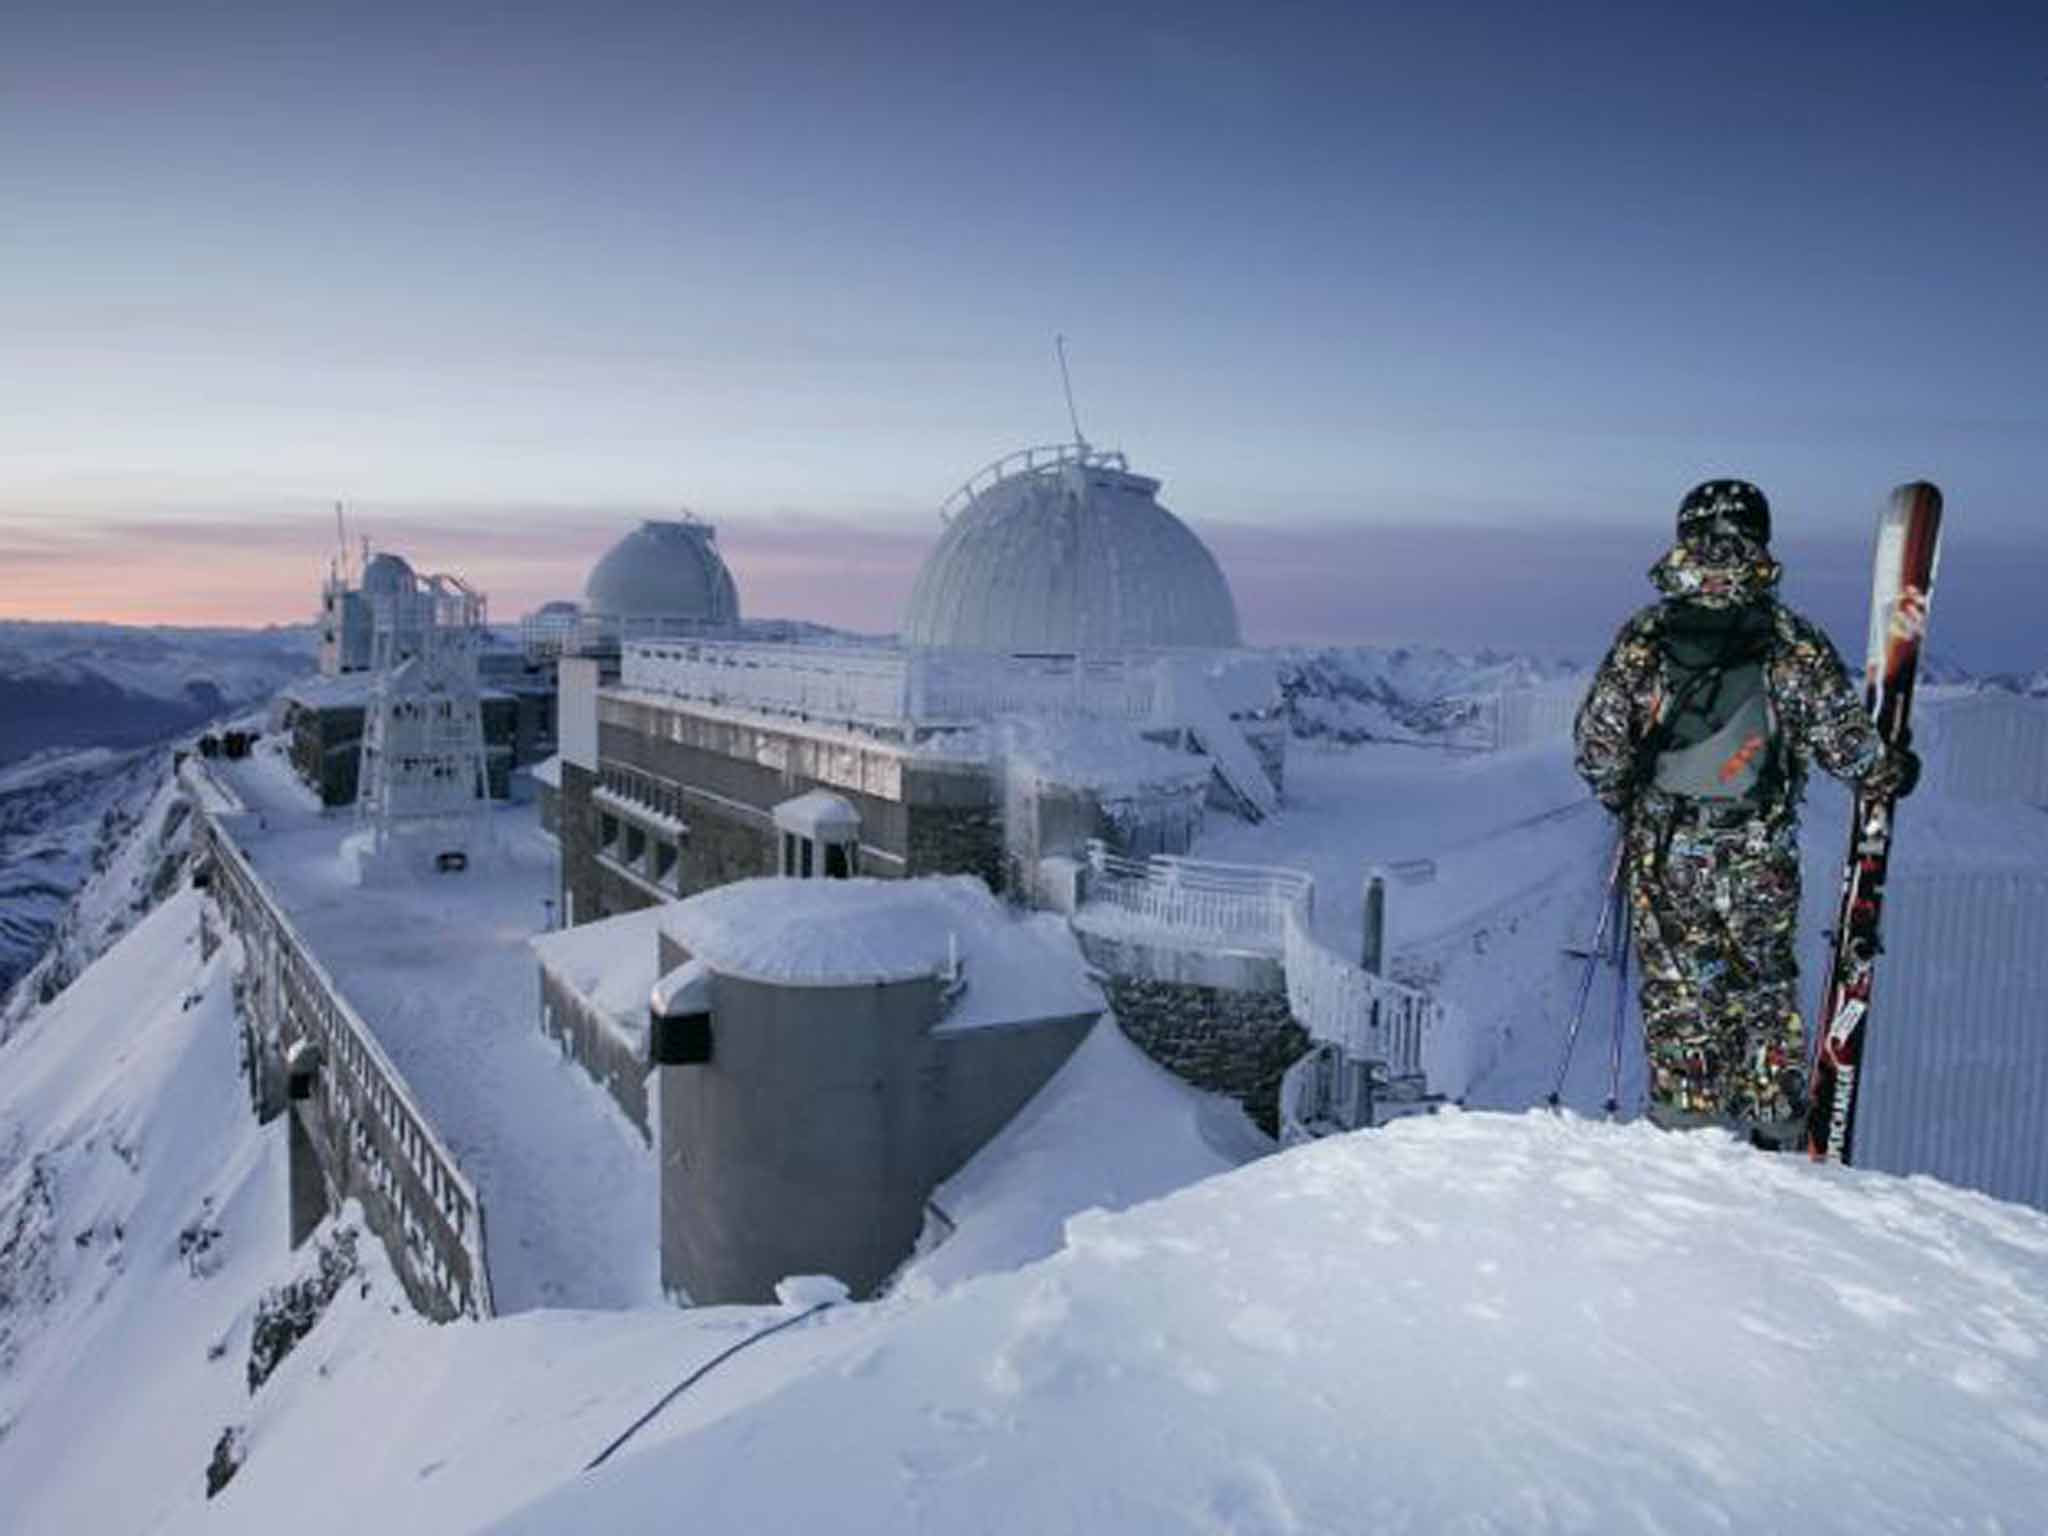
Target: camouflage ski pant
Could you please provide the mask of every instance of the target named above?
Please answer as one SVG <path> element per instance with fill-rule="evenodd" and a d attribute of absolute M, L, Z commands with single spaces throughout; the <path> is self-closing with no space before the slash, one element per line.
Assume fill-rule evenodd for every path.
<path fill-rule="evenodd" d="M 1641 999 L 1652 1104 L 1663 1110 L 1745 1124 L 1782 1120 L 1804 1096 L 1804 1027 L 1797 1010 L 1796 928 L 1801 891 L 1796 825 L 1789 809 L 1693 811 L 1652 792 L 1636 805 L 1628 827 L 1631 917 L 1641 971 Z"/>

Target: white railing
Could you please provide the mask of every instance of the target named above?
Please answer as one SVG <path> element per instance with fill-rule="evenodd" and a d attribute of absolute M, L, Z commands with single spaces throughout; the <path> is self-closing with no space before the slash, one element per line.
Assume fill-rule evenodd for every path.
<path fill-rule="evenodd" d="M 1319 1041 L 1290 1066 L 1283 1075 L 1278 1094 L 1279 1140 L 1282 1146 L 1294 1146 L 1338 1130 L 1353 1128 L 1341 1100 L 1345 1078 L 1356 1074 L 1356 1064 L 1349 1062 L 1338 1045 Z"/>
<path fill-rule="evenodd" d="M 1157 659 L 1144 656 L 1018 656 L 934 649 L 911 650 L 715 641 L 630 641 L 622 649 L 621 683 L 627 688 L 693 700 L 710 705 L 900 735 L 909 730 L 963 727 L 1009 714 L 1110 719 L 1143 724 L 1156 719 L 1164 700 Z"/>
<path fill-rule="evenodd" d="M 1141 861 L 1115 856 L 1099 841 L 1088 842 L 1084 907 L 1110 908 L 1146 926 L 1223 942 L 1234 948 L 1282 955 L 1289 914 L 1312 909 L 1313 879 L 1301 871 L 1160 856 Z"/>
<path fill-rule="evenodd" d="M 1009 453 L 976 471 L 941 504 L 941 518 L 949 521 L 982 493 L 1005 480 L 1021 475 L 1046 473 L 1068 464 L 1105 467 L 1127 472 L 1129 463 L 1122 452 L 1093 449 L 1082 443 L 1069 442 L 1030 447 Z"/>
<path fill-rule="evenodd" d="M 1290 1009 L 1312 1038 L 1337 1044 L 1349 1057 L 1385 1063 L 1391 1076 L 1422 1075 L 1434 1089 L 1454 1097 L 1463 1093 L 1469 1076 L 1463 1061 L 1462 1031 L 1451 1012 L 1429 995 L 1369 972 L 1332 952 L 1315 939 L 1304 917 L 1289 914 L 1283 954 Z"/>
<path fill-rule="evenodd" d="M 1313 879 L 1299 870 L 1166 857 L 1137 861 L 1113 855 L 1098 840 L 1087 844 L 1085 887 L 1078 916 L 1085 925 L 1106 912 L 1172 936 L 1274 955 L 1283 962 L 1290 1012 L 1315 1041 L 1333 1047 L 1346 1062 L 1382 1064 L 1389 1078 L 1421 1076 L 1437 1093 L 1461 1096 L 1470 1080 L 1470 1045 L 1460 1017 L 1423 992 L 1368 971 L 1324 946 L 1312 933 Z"/>

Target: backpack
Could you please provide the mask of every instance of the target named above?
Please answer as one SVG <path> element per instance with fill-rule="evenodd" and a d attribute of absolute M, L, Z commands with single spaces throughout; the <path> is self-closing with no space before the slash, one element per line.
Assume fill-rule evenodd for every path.
<path fill-rule="evenodd" d="M 1769 697 L 1766 668 L 1777 639 L 1773 616 L 1765 604 L 1716 609 L 1681 601 L 1667 602 L 1657 642 L 1665 687 L 1656 717 L 1639 750 L 1639 773 L 1647 785 L 1667 794 L 1690 799 L 1731 802 L 1764 800 L 1783 778 L 1777 715 Z"/>

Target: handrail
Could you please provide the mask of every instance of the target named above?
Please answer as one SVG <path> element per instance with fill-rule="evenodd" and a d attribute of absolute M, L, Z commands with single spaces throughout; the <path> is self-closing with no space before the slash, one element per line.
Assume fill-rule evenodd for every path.
<path fill-rule="evenodd" d="M 1460 1017 L 1424 992 L 1368 971 L 1324 946 L 1312 933 L 1314 878 L 1299 870 L 1160 856 L 1140 861 L 1116 855 L 1097 839 L 1084 849 L 1089 876 L 1079 916 L 1093 906 L 1108 907 L 1169 931 L 1202 938 L 1223 938 L 1238 947 L 1275 954 L 1282 962 L 1290 1011 L 1314 1041 L 1329 1044 L 1351 1060 L 1382 1062 L 1393 1077 L 1419 1074 L 1454 1097 L 1463 1092 L 1469 1073 L 1467 1036 Z"/>
<path fill-rule="evenodd" d="M 209 834 L 208 841 L 230 876 L 262 910 L 289 961 L 310 979 L 347 1034 L 350 1051 L 360 1054 L 411 1124 L 411 1137 L 391 1128 L 394 1148 L 417 1183 L 429 1194 L 431 1207 L 450 1228 L 470 1265 L 470 1298 L 475 1315 L 484 1319 L 494 1314 L 484 1240 L 484 1209 L 481 1196 L 437 1131 L 394 1062 L 330 975 L 230 833 L 204 805 L 199 811 Z M 327 1054 L 331 1070 L 351 1065 L 330 1039 Z M 204 767 L 189 759 L 187 764 L 217 788 L 220 782 Z M 443 1186 L 454 1195 L 453 1205 L 441 1192 Z M 315 1019 L 316 1027 L 325 1027 L 327 1020 Z M 411 1214 L 401 1207 L 401 1220 Z"/>
<path fill-rule="evenodd" d="M 1121 451 L 1095 449 L 1084 443 L 1068 442 L 1027 447 L 1007 453 L 974 472 L 941 503 L 940 516 L 947 521 L 984 491 L 1016 475 L 1033 475 L 1047 473 L 1069 463 L 1089 467 L 1102 466 L 1128 473 L 1128 460 Z M 1011 465 L 1021 465 L 1013 471 Z"/>
<path fill-rule="evenodd" d="M 1364 969 L 1335 954 L 1316 939 L 1301 914 L 1288 913 L 1283 951 L 1290 1010 L 1314 1040 L 1333 1042 L 1354 1059 L 1384 1062 L 1392 1076 L 1420 1075 L 1436 1089 L 1454 1097 L 1462 1096 L 1470 1076 L 1462 1019 L 1430 995 Z"/>
<path fill-rule="evenodd" d="M 1288 914 L 1313 907 L 1313 877 L 1287 868 L 1223 864 L 1161 855 L 1140 862 L 1111 853 L 1101 841 L 1090 839 L 1085 850 L 1090 876 L 1084 905 L 1103 904 L 1162 928 L 1227 939 L 1236 946 L 1281 954 Z"/>

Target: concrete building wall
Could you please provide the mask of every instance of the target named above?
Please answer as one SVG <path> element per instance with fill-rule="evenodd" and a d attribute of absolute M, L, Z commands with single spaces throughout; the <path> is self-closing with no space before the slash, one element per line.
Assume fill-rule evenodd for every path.
<path fill-rule="evenodd" d="M 323 805 L 330 807 L 353 804 L 357 793 L 360 747 L 365 717 L 362 708 L 315 708 L 293 705 L 288 716 L 291 761 L 300 778 L 320 796 Z"/>
<path fill-rule="evenodd" d="M 561 915 L 566 926 L 593 921 L 605 915 L 599 888 L 595 812 L 590 797 L 596 781 L 593 770 L 573 762 L 565 755 L 560 765 L 560 809 L 558 827 Z"/>
<path fill-rule="evenodd" d="M 690 895 L 738 880 L 776 873 L 776 842 L 772 823 L 764 812 L 751 816 L 734 808 L 686 795 L 688 835 L 680 861 L 680 894 Z"/>
<path fill-rule="evenodd" d="M 649 1068 L 642 1051 L 622 1038 L 610 1022 L 598 1016 L 575 991 L 542 966 L 539 971 L 542 1029 L 605 1090 L 651 1146 L 652 1138 L 648 1089 Z"/>
<path fill-rule="evenodd" d="M 777 1280 L 795 1273 L 834 1273 L 860 1295 L 871 1294 L 907 1257 L 919 1233 L 929 1192 L 1007 1121 L 1064 1061 L 1092 1025 L 1092 1016 L 1024 1023 L 1012 1028 L 933 1033 L 942 1008 L 936 977 L 885 985 L 785 987 L 720 975 L 714 988 L 713 1058 L 707 1065 L 664 1068 L 659 1098 L 663 1282 L 701 1304 L 767 1301 Z M 665 965 L 682 953 L 671 939 L 661 947 Z"/>
<path fill-rule="evenodd" d="M 582 706 L 565 672 L 563 782 L 557 817 L 566 895 L 574 895 L 575 921 L 634 910 L 671 895 L 687 895 L 778 870 L 773 806 L 820 787 L 848 799 L 861 817 L 861 874 L 886 878 L 920 874 L 973 873 L 1000 892 L 1008 876 L 1001 845 L 1002 820 L 989 770 L 980 762 L 921 762 L 883 744 L 840 742 L 775 727 L 772 722 L 733 721 L 631 696 L 596 694 L 592 702 L 591 770 L 572 788 L 571 718 Z M 663 803 L 649 808 L 686 821 L 675 892 L 667 894 L 638 881 L 605 859 L 599 816 L 588 795 L 600 782 L 631 797 L 642 792 Z M 631 821 L 630 809 L 613 813 Z"/>

